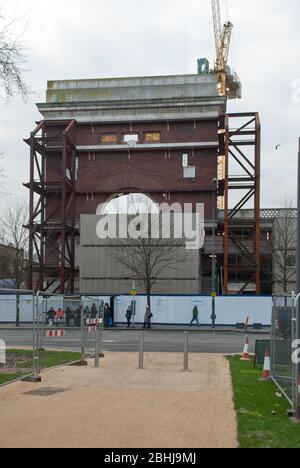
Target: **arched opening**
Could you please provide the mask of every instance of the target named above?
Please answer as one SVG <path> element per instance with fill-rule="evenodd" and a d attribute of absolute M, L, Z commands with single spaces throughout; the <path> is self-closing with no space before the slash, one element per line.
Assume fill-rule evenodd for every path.
<path fill-rule="evenodd" d="M 134 193 L 130 194 L 126 194 L 114 195 L 104 204 L 101 207 L 98 211 L 98 214 L 104 215 L 105 214 L 127 214 L 131 215 L 140 214 L 155 214 L 159 213 L 159 207 L 152 199 L 149 195 L 141 193 Z"/>

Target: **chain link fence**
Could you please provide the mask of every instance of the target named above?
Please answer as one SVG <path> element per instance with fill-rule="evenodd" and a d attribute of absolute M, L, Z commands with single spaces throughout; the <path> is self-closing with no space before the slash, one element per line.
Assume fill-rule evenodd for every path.
<path fill-rule="evenodd" d="M 297 313 L 296 298 L 294 294 L 285 294 L 274 296 L 273 301 L 271 336 L 271 375 L 273 380 L 290 404 L 296 415 L 298 403 L 298 365 L 292 358 L 294 349 L 293 345 L 298 338 Z"/>

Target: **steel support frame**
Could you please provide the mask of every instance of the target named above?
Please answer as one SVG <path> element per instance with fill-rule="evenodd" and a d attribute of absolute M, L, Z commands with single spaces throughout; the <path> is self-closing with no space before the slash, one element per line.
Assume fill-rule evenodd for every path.
<path fill-rule="evenodd" d="M 225 132 L 222 133 L 223 137 L 222 148 L 225 153 L 224 207 L 224 294 L 230 294 L 229 285 L 231 272 L 229 262 L 230 246 L 234 246 L 242 256 L 252 259 L 251 271 L 249 271 L 249 278 L 240 289 L 239 294 L 242 294 L 250 283 L 255 283 L 257 296 L 261 293 L 261 286 L 260 282 L 261 270 L 260 231 L 260 171 L 261 149 L 261 127 L 259 113 L 248 113 L 230 114 L 225 114 Z M 242 241 L 236 238 L 235 230 L 238 226 L 238 214 L 250 201 L 254 203 L 252 206 L 254 215 L 252 220 L 247 220 L 247 226 L 253 233 L 253 249 L 249 250 L 249 246 L 244 245 Z M 241 170 L 241 175 L 237 176 L 231 173 L 231 161 L 234 160 Z M 233 208 L 229 207 L 230 195 L 234 192 L 239 195 L 239 199 Z M 245 150 L 246 146 L 250 150 L 251 156 Z M 238 127 L 234 124 L 238 121 Z"/>
<path fill-rule="evenodd" d="M 28 184 L 24 184 L 30 191 L 29 216 L 29 250 L 28 273 L 28 286 L 30 290 L 37 289 L 54 293 L 73 293 L 75 288 L 75 246 L 76 224 L 76 128 L 77 124 L 75 120 L 69 121 L 41 121 L 25 142 L 30 146 L 30 180 Z M 61 167 L 60 173 L 57 180 L 48 181 L 47 176 L 47 160 L 51 158 L 51 153 L 59 154 Z M 53 135 L 53 127 L 59 128 L 59 135 Z M 54 263 L 50 259 L 52 252 L 56 258 Z M 39 277 L 36 285 L 34 281 L 35 273 Z"/>

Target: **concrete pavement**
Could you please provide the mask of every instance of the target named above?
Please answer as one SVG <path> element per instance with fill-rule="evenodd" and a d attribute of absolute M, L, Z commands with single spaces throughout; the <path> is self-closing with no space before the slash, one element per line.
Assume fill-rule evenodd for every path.
<path fill-rule="evenodd" d="M 0 390 L 0 425 L 6 429 L 0 433 L 0 447 L 35 448 L 43 447 L 156 448 L 238 448 L 236 415 L 234 410 L 230 371 L 228 361 L 221 355 L 194 354 L 190 356 L 190 372 L 182 372 L 183 362 L 181 354 L 161 354 L 145 353 L 145 370 L 137 369 L 138 362 L 136 354 L 126 353 L 108 353 L 98 369 L 93 368 L 91 361 L 88 368 L 63 367 L 44 374 L 42 383 L 36 385 L 20 382 Z"/>

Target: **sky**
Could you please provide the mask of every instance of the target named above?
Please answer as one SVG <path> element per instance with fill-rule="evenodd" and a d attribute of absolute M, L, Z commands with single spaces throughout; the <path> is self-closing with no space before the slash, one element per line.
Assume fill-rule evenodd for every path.
<path fill-rule="evenodd" d="M 29 149 L 23 142 L 40 118 L 35 102 L 44 102 L 47 80 L 156 75 L 184 74 L 197 73 L 197 58 L 208 57 L 212 63 L 215 56 L 213 26 L 210 0 L 57 0 L 48 1 L 33 0 L 0 0 L 0 15 L 18 19 L 15 28 L 21 31 L 26 23 L 27 62 L 24 77 L 33 92 L 26 104 L 17 96 L 6 105 L 0 103 L 0 166 L 5 171 L 0 180 L 0 212 L 16 200 L 28 197 L 27 190 L 21 185 L 29 179 Z M 234 25 L 234 34 L 229 63 L 239 73 L 243 86 L 243 98 L 239 101 L 230 101 L 228 110 L 232 112 L 246 112 L 259 111 L 262 124 L 262 208 L 282 207 L 287 199 L 296 201 L 298 139 L 300 135 L 300 62 L 299 57 L 300 35 L 300 0 L 221 0 L 224 21 L 230 19 Z"/>

